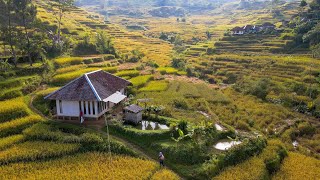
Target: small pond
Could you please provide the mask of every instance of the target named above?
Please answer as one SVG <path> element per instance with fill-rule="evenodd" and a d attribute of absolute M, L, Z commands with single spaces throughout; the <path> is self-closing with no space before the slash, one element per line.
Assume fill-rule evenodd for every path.
<path fill-rule="evenodd" d="M 159 122 L 147 121 L 142 121 L 142 122 L 135 126 L 132 126 L 135 128 L 141 130 L 167 130 L 170 128 L 167 125 L 158 123 Z"/>
<path fill-rule="evenodd" d="M 217 124 L 215 124 L 215 128 L 219 131 L 223 131 L 224 129 L 221 125 Z"/>
<path fill-rule="evenodd" d="M 227 150 L 236 145 L 242 144 L 241 143 L 241 141 L 232 141 L 224 140 L 226 141 L 221 141 L 214 145 L 214 148 L 220 150 L 225 151 L 223 150 Z"/>

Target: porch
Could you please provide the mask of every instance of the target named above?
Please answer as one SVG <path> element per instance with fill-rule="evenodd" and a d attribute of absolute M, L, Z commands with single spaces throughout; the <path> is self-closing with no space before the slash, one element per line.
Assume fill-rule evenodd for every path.
<path fill-rule="evenodd" d="M 85 126 L 86 127 L 88 127 L 100 129 L 106 126 L 106 122 L 105 117 L 104 115 L 106 114 L 107 122 L 108 121 L 112 120 L 113 121 L 123 121 L 124 117 L 124 113 L 123 112 L 124 107 L 122 104 L 118 104 L 116 105 L 107 111 L 103 114 L 100 115 L 100 117 L 94 118 L 88 117 L 84 117 L 85 120 L 84 121 L 81 125 L 80 121 L 80 117 L 68 116 L 64 116 L 54 115 L 53 118 L 56 121 L 69 124 Z"/>

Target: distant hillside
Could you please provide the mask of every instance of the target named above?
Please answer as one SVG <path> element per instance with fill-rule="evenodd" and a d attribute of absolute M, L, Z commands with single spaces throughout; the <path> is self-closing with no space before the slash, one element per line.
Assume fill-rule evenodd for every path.
<path fill-rule="evenodd" d="M 294 15 L 291 20 L 288 24 L 288 29 L 289 29 L 287 34 L 283 35 L 283 38 L 288 39 L 292 38 L 295 42 L 294 46 L 297 48 L 303 47 L 305 48 L 309 48 L 313 51 L 313 55 L 316 57 L 320 57 L 320 0 L 313 0 L 312 2 L 308 3 L 306 1 L 302 0 L 300 4 L 299 11 L 299 13 Z"/>
<path fill-rule="evenodd" d="M 156 8 L 165 7 L 179 7 L 178 9 L 179 11 L 182 7 L 184 12 L 185 11 L 191 13 L 203 13 L 203 11 L 209 11 L 214 9 L 227 2 L 231 2 L 235 0 L 223 0 L 219 1 L 215 0 L 201 0 L 197 1 L 193 0 L 175 0 L 171 1 L 167 0 L 144 0 L 146 1 L 138 0 L 92 0 L 94 1 L 88 0 L 77 0 L 75 5 L 82 6 L 98 6 L 102 9 L 108 8 L 109 10 L 115 8 L 127 9 L 130 11 L 144 7 L 152 7 L 158 9 Z M 174 16 L 176 16 L 174 12 L 168 14 Z M 156 15 L 156 16 L 161 17 L 167 17 L 164 15 L 159 15 L 161 16 Z M 123 12 L 119 14 L 129 14 L 124 12 Z M 154 14 L 158 14 L 160 13 L 156 13 Z"/>

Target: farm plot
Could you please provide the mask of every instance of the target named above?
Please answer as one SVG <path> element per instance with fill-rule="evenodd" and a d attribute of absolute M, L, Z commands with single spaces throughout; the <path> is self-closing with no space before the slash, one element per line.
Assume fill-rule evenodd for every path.
<path fill-rule="evenodd" d="M 105 153 L 84 153 L 48 161 L 25 163 L 18 163 L 5 166 L 0 166 L 1 173 L 0 177 L 1 179 L 24 178 L 31 179 L 35 178 L 46 179 L 72 179 L 75 177 L 82 179 L 149 179 L 157 170 L 158 164 L 154 162 L 131 157 L 113 155 L 110 163 L 110 157 Z M 175 175 L 168 175 L 167 176 L 175 178 L 172 179 L 177 179 Z"/>

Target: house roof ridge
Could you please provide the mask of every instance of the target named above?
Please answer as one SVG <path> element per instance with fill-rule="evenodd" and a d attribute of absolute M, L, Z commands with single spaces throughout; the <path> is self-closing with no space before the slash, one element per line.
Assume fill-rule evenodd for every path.
<path fill-rule="evenodd" d="M 101 69 L 97 70 L 91 72 L 85 73 L 85 75 L 89 75 L 103 70 Z"/>
<path fill-rule="evenodd" d="M 98 101 L 101 101 L 101 99 L 95 88 L 92 83 L 89 77 L 87 76 L 90 74 L 92 74 L 99 71 L 93 71 L 95 72 L 87 73 L 84 75 L 86 79 L 86 80 L 88 83 L 91 89 L 96 97 Z"/>

